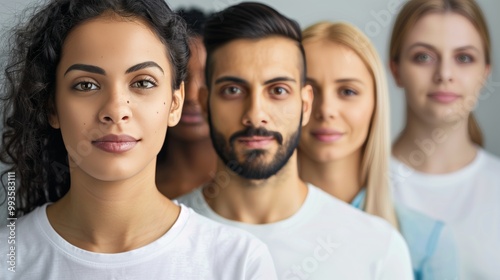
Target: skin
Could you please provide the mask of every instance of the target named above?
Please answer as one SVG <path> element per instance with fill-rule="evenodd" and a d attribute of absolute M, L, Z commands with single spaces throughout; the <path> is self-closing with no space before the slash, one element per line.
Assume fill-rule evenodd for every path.
<path fill-rule="evenodd" d="M 209 181 L 212 177 L 215 171 L 216 155 L 213 148 L 209 133 L 209 126 L 203 114 L 199 100 L 199 90 L 205 86 L 204 70 L 206 57 L 206 52 L 201 37 L 193 37 L 190 41 L 190 46 L 191 56 L 188 63 L 188 77 L 186 83 L 186 98 L 184 102 L 182 115 L 178 125 L 170 129 L 165 145 L 167 145 L 165 161 L 159 164 L 156 181 L 159 189 L 164 195 L 170 198 L 175 198 L 189 192 L 195 188 Z"/>
<path fill-rule="evenodd" d="M 428 173 L 448 173 L 462 168 L 471 162 L 476 154 L 476 148 L 470 139 L 467 127 L 467 118 L 476 103 L 483 84 L 490 72 L 490 67 L 486 62 L 483 42 L 479 34 L 470 21 L 461 15 L 450 13 L 428 14 L 420 19 L 405 37 L 399 63 L 391 62 L 391 68 L 392 72 L 399 87 L 404 88 L 407 102 L 407 121 L 405 129 L 395 143 L 392 151 L 396 157 L 417 170 Z M 433 98 L 434 93 L 445 92 L 452 93 L 458 97 L 451 102 L 442 103 Z M 413 151 L 421 151 L 417 142 L 423 142 L 430 143 L 423 159 L 416 160 L 410 156 Z"/>
<path fill-rule="evenodd" d="M 350 202 L 361 189 L 360 174 L 360 169 L 363 145 L 366 141 L 371 124 L 375 103 L 374 81 L 367 67 L 358 55 L 351 49 L 343 45 L 328 41 L 304 42 L 308 71 L 307 78 L 314 90 L 314 100 L 311 120 L 304 128 L 300 141 L 299 152 L 299 169 L 301 178 L 319 187 L 343 201 Z"/>
<path fill-rule="evenodd" d="M 288 141 L 291 135 L 308 122 L 313 98 L 311 87 L 301 85 L 301 58 L 299 50 L 295 42 L 285 38 L 272 36 L 264 39 L 254 40 L 241 39 L 230 42 L 215 51 L 213 55 L 214 69 L 210 86 L 210 93 L 204 91 L 201 104 L 210 104 L 212 125 L 227 141 L 231 135 L 248 127 L 262 127 L 282 134 L 284 143 Z M 217 163 L 217 174 L 214 180 L 205 190 L 205 198 L 213 210 L 225 218 L 253 224 L 269 223 L 281 220 L 290 216 L 300 208 L 307 194 L 307 185 L 298 177 L 296 151 L 282 169 L 268 179 L 257 180 L 245 179 L 227 168 L 219 157 Z M 260 149 L 266 151 L 256 158 L 260 164 L 268 164 L 273 160 L 279 145 L 276 139 L 261 141 L 253 139 L 236 139 L 234 148 L 238 161 L 249 160 L 245 154 L 254 149 Z M 303 114 L 302 123 L 300 119 L 301 111 Z"/>
<path fill-rule="evenodd" d="M 178 207 L 158 192 L 154 181 L 156 156 L 162 145 L 167 128 L 176 124 L 180 118 L 184 96 L 183 87 L 172 92 L 171 67 L 167 57 L 166 48 L 152 30 L 140 20 L 124 20 L 115 15 L 107 14 L 80 24 L 70 32 L 63 45 L 61 60 L 57 68 L 56 79 L 56 113 L 50 117 L 51 125 L 61 131 L 69 157 L 71 184 L 69 192 L 57 202 L 48 207 L 47 212 L 50 223 L 61 236 L 73 245 L 94 252 L 114 253 L 126 251 L 146 245 L 157 239 L 171 227 L 180 212 Z M 108 134 L 128 135 L 137 140 L 132 149 L 119 153 L 113 153 L 99 149 L 96 140 Z M 105 74 L 75 66 L 83 64 L 99 67 Z M 142 69 L 130 68 L 142 64 Z"/>

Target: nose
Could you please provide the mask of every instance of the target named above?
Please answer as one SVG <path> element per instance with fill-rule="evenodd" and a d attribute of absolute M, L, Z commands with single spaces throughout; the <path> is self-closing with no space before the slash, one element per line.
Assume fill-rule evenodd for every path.
<path fill-rule="evenodd" d="M 453 62 L 449 59 L 441 59 L 437 65 L 434 77 L 434 81 L 437 83 L 446 83 L 453 82 L 454 79 L 453 74 Z"/>
<path fill-rule="evenodd" d="M 192 76 L 189 76 L 186 85 L 186 90 L 185 101 L 188 101 L 192 103 L 198 103 L 198 98 L 200 89 L 203 85 L 200 78 L 194 75 L 190 75 Z"/>
<path fill-rule="evenodd" d="M 129 121 L 132 116 L 132 112 L 130 108 L 130 104 L 131 102 L 130 97 L 125 90 L 114 87 L 109 90 L 103 97 L 103 104 L 99 113 L 99 119 L 101 123 L 106 124 L 116 124 L 125 122 Z"/>
<path fill-rule="evenodd" d="M 242 120 L 243 125 L 247 126 L 260 127 L 267 125 L 269 121 L 269 118 L 266 112 L 266 104 L 265 98 L 262 94 L 257 91 L 252 91 L 245 101 L 245 111 L 243 115 Z"/>
<path fill-rule="evenodd" d="M 337 107 L 338 103 L 335 97 L 337 93 L 332 88 L 324 87 L 325 90 L 319 90 L 315 94 L 313 104 L 313 114 L 315 119 L 320 121 L 324 121 L 334 119 L 338 113 L 338 109 Z"/>

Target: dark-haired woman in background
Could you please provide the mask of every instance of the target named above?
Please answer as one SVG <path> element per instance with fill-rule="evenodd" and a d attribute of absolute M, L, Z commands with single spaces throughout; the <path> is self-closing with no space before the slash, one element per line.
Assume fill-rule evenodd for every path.
<path fill-rule="evenodd" d="M 178 124 L 170 129 L 163 146 L 158 156 L 156 182 L 160 191 L 170 199 L 176 198 L 209 181 L 215 174 L 216 155 L 211 142 L 208 123 L 203 116 L 198 98 L 200 88 L 205 86 L 205 69 L 206 51 L 202 39 L 202 29 L 207 17 L 201 10 L 192 9 L 178 11 L 179 15 L 186 21 L 190 32 L 189 45 L 191 54 L 188 64 L 187 78 L 185 83 L 186 93 L 181 118 Z"/>

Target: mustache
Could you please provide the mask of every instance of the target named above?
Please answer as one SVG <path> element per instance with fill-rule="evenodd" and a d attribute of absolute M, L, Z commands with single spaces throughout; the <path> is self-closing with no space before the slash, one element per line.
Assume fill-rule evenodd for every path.
<path fill-rule="evenodd" d="M 274 131 L 270 131 L 262 127 L 257 128 L 252 126 L 253 127 L 247 127 L 245 130 L 239 131 L 233 134 L 229 139 L 229 143 L 232 145 L 235 140 L 240 137 L 251 137 L 255 136 L 270 137 L 274 137 L 277 141 L 279 145 L 282 145 L 283 139 L 283 137 L 281 133 Z"/>

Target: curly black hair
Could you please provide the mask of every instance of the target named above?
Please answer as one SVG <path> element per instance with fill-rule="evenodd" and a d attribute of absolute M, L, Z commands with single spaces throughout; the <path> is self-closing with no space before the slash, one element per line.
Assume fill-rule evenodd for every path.
<path fill-rule="evenodd" d="M 54 112 L 56 69 L 60 59 L 62 46 L 66 37 L 71 30 L 83 22 L 109 12 L 118 16 L 145 21 L 165 45 L 172 68 L 172 84 L 174 89 L 178 89 L 185 78 L 189 52 L 187 27 L 183 19 L 176 15 L 163 0 L 52 0 L 35 10 L 28 20 L 14 28 L 9 44 L 8 62 L 5 72 L 5 84 L 2 96 L 3 130 L 0 151 L 0 160 L 9 167 L 1 175 L 4 180 L 9 172 L 15 172 L 19 185 L 16 191 L 16 216 L 21 216 L 48 202 L 55 202 L 68 192 L 70 184 L 68 161 L 68 154 L 63 142 L 60 130 L 53 129 L 49 124 L 48 116 Z M 5 180 L 1 181 L 6 192 Z"/>

